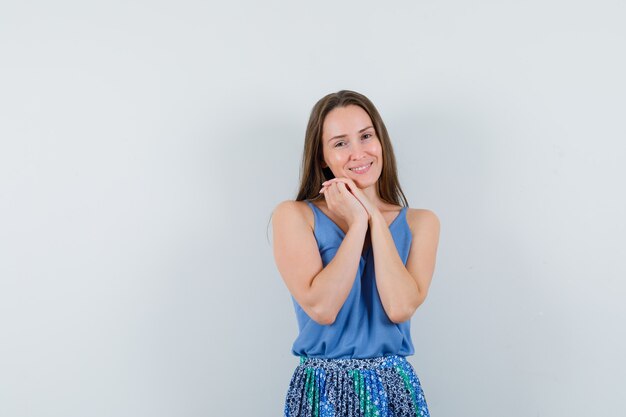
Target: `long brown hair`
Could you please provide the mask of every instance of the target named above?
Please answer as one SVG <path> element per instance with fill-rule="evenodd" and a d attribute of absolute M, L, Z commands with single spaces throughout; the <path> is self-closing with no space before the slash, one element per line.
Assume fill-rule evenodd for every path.
<path fill-rule="evenodd" d="M 311 112 L 305 135 L 304 148 L 300 171 L 300 183 L 296 201 L 313 200 L 324 197 L 319 192 L 322 182 L 335 177 L 329 168 L 322 168 L 323 156 L 322 141 L 323 125 L 326 115 L 335 108 L 351 105 L 358 105 L 367 112 L 374 125 L 375 130 L 381 144 L 383 159 L 383 168 L 377 186 L 378 194 L 382 200 L 388 203 L 408 207 L 408 202 L 399 184 L 395 157 L 388 133 L 384 123 L 376 108 L 368 98 L 358 92 L 347 90 L 340 91 L 326 95 L 315 104 Z"/>
<path fill-rule="evenodd" d="M 345 107 L 349 105 L 357 105 L 367 112 L 372 121 L 377 135 L 381 143 L 383 162 L 382 172 L 377 185 L 378 194 L 383 201 L 395 205 L 408 206 L 408 202 L 399 184 L 395 157 L 388 133 L 382 118 L 374 105 L 366 96 L 351 90 L 340 90 L 340 91 L 326 95 L 315 104 L 311 112 L 306 131 L 300 173 L 300 187 L 295 201 L 314 200 L 323 196 L 319 192 L 322 182 L 334 178 L 334 176 L 329 168 L 322 168 L 323 156 L 322 141 L 323 125 L 325 118 L 330 111 L 338 107 Z"/>

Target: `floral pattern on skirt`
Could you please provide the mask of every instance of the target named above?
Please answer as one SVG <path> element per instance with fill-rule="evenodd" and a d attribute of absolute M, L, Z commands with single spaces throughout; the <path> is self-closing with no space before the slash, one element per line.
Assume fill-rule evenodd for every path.
<path fill-rule="evenodd" d="M 284 409 L 284 417 L 430 417 L 421 383 L 412 366 L 405 357 L 397 355 L 360 359 L 337 359 L 300 357 L 300 363 L 293 373 L 287 393 Z"/>

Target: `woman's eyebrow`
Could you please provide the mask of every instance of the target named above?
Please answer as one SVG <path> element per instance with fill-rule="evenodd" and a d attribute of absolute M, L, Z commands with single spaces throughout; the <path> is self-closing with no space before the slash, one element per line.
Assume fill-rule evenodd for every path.
<path fill-rule="evenodd" d="M 332 141 L 334 139 L 343 138 L 348 136 L 346 134 L 342 134 L 342 135 L 335 136 L 331 138 L 326 142 L 328 142 Z M 374 126 L 368 126 L 358 131 L 358 133 L 361 133 L 366 130 L 373 127 Z"/>

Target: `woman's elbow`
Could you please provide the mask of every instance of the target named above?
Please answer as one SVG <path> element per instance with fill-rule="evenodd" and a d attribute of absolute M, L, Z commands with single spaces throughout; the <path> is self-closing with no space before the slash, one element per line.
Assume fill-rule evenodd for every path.
<path fill-rule="evenodd" d="M 312 312 L 311 319 L 317 323 L 321 325 L 331 325 L 336 321 L 337 314 L 332 312 L 327 308 L 317 307 L 318 308 L 313 307 Z"/>
<path fill-rule="evenodd" d="M 412 305 L 408 306 L 404 309 L 399 309 L 396 311 L 392 311 L 388 316 L 391 321 L 396 324 L 402 323 L 410 320 L 413 315 L 417 309 L 425 300 L 426 296 L 420 296 L 416 302 Z"/>

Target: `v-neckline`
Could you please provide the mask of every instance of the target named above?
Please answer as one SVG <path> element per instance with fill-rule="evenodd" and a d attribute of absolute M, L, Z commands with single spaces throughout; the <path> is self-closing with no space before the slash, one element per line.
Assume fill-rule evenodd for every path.
<path fill-rule="evenodd" d="M 326 217 L 331 224 L 342 234 L 342 238 L 345 238 L 346 233 L 342 229 L 325 213 L 318 207 L 310 201 L 308 202 L 316 209 L 325 217 Z M 403 213 L 406 208 L 404 205 L 396 216 L 388 226 L 389 230 L 393 226 Z M 366 249 L 361 255 L 361 259 L 365 261 L 369 255 L 372 246 L 371 243 L 371 237 L 370 239 L 370 243 Z M 369 226 L 367 233 L 369 237 Z M 314 225 L 315 228 L 318 225 Z"/>

